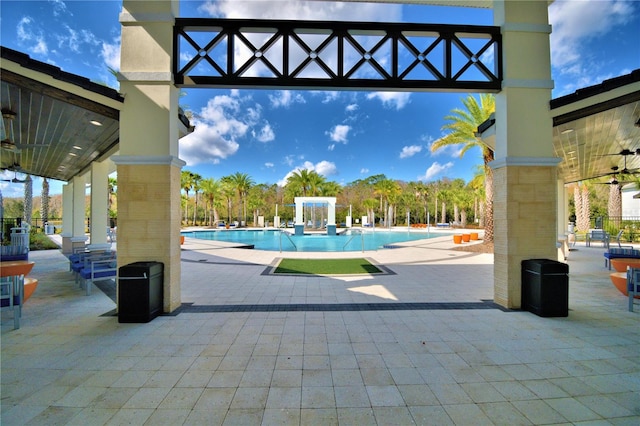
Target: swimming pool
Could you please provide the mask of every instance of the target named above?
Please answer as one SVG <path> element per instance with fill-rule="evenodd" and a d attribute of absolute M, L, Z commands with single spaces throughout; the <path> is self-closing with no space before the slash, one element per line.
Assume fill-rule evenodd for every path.
<path fill-rule="evenodd" d="M 324 234 L 306 234 L 302 236 L 297 236 L 277 230 L 208 230 L 204 231 L 192 231 L 182 232 L 183 236 L 199 239 L 232 242 L 245 245 L 253 245 L 255 249 L 273 251 L 323 252 L 356 251 L 367 250 L 376 250 L 388 248 L 394 248 L 389 246 L 397 243 L 437 237 L 448 235 L 443 233 L 431 234 L 423 232 L 379 231 L 346 231 L 335 236 L 331 236 Z"/>

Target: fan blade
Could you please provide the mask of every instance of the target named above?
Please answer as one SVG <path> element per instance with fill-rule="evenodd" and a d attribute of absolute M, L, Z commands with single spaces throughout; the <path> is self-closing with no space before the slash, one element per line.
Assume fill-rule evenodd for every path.
<path fill-rule="evenodd" d="M 603 154 L 598 156 L 623 156 L 640 155 L 640 149 L 633 150 L 627 149 L 626 148 L 617 153 Z"/>

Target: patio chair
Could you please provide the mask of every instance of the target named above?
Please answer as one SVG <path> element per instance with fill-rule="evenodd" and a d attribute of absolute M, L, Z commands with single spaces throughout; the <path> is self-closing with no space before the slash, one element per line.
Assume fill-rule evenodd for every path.
<path fill-rule="evenodd" d="M 0 307 L 7 307 L 13 310 L 14 325 L 14 329 L 20 329 L 20 324 L 22 298 L 19 290 L 22 285 L 22 281 L 20 280 L 16 281 L 13 277 L 2 277 L 0 280 Z"/>
<path fill-rule="evenodd" d="M 617 235 L 616 237 L 616 241 L 618 245 L 619 248 L 625 248 L 632 249 L 635 248 L 631 245 L 624 245 L 624 247 L 621 243 L 621 240 L 624 230 L 620 230 Z"/>
<path fill-rule="evenodd" d="M 627 282 L 628 304 L 628 310 L 633 313 L 633 308 L 635 297 L 636 295 L 640 295 L 640 268 L 634 268 L 628 267 L 627 272 Z"/>
<path fill-rule="evenodd" d="M 97 281 L 117 278 L 117 262 L 115 254 L 113 255 L 105 255 L 98 257 L 94 257 L 89 260 L 85 267 L 78 272 L 78 276 L 80 281 L 80 288 L 84 287 L 87 296 L 91 295 L 91 289 L 94 281 Z"/>
<path fill-rule="evenodd" d="M 589 231 L 586 236 L 586 246 L 590 246 L 592 241 L 599 241 L 603 243 L 603 247 L 609 248 L 610 239 L 610 235 L 605 231 L 601 229 L 595 229 Z"/>
<path fill-rule="evenodd" d="M 107 239 L 109 243 L 111 243 L 116 242 L 117 228 L 112 228 L 108 226 L 107 227 Z"/>

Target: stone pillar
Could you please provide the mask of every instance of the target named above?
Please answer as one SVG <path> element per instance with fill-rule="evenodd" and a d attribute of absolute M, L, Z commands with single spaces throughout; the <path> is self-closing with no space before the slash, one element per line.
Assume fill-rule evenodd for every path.
<path fill-rule="evenodd" d="M 71 183 L 63 186 L 63 243 L 62 250 L 64 254 L 68 254 L 72 253 L 74 248 L 79 248 L 84 246 L 87 239 L 85 231 L 85 206 L 86 198 L 85 181 L 85 176 L 77 176 L 72 179 Z"/>
<path fill-rule="evenodd" d="M 503 89 L 496 97 L 496 139 L 495 160 L 491 165 L 494 170 L 494 301 L 507 308 L 519 308 L 521 304 L 521 260 L 536 258 L 557 259 L 557 167 L 558 159 L 553 157 L 552 132 L 552 121 L 549 104 L 553 85 L 551 78 L 549 38 L 551 28 L 548 23 L 547 2 L 534 1 L 494 0 L 494 24 L 500 26 L 503 38 L 503 62 L 504 72 Z"/>
<path fill-rule="evenodd" d="M 69 182 L 62 186 L 62 230 L 61 234 L 62 240 L 62 250 L 63 254 L 69 254 L 72 252 L 71 239 L 73 236 L 73 182 Z"/>
<path fill-rule="evenodd" d="M 178 1 L 144 1 L 124 0 L 120 21 L 122 25 L 121 49 L 120 90 L 126 98 L 120 117 L 120 155 L 112 159 L 117 164 L 118 182 L 118 267 L 137 261 L 156 261 L 164 263 L 164 312 L 171 312 L 180 307 L 180 183 L 181 169 L 185 163 L 178 158 L 179 125 L 178 120 L 178 101 L 179 91 L 172 83 L 173 26 L 175 18 L 178 14 Z"/>
<path fill-rule="evenodd" d="M 91 205 L 90 228 L 90 248 L 111 247 L 107 240 L 108 212 L 108 164 L 105 160 L 104 162 L 93 162 L 91 168 Z"/>

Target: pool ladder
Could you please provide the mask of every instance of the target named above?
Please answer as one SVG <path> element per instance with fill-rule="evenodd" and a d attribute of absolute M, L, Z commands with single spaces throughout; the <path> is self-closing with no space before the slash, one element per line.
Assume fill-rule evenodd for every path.
<path fill-rule="evenodd" d="M 363 231 L 359 229 L 351 229 L 352 234 L 348 241 L 345 243 L 343 247 L 343 251 L 344 251 L 347 245 L 359 234 L 361 237 L 361 242 L 362 252 L 364 252 L 364 231 Z"/>
<path fill-rule="evenodd" d="M 279 244 L 280 246 L 280 252 L 282 252 L 282 236 L 283 234 L 287 236 L 288 239 L 291 243 L 296 251 L 297 251 L 297 247 L 296 245 L 291 238 L 289 233 L 283 230 L 280 230 Z"/>

